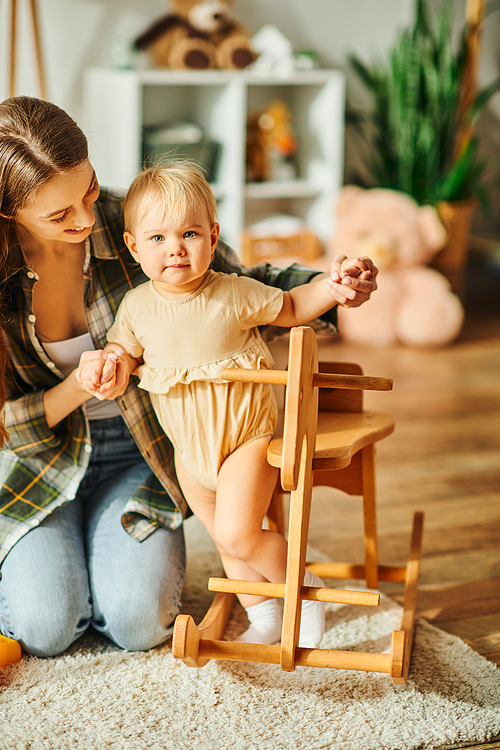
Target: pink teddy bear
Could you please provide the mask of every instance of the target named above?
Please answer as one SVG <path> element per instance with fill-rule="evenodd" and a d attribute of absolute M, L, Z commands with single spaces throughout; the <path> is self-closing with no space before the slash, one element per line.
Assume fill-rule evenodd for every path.
<path fill-rule="evenodd" d="M 379 188 L 366 190 L 352 186 L 346 186 L 341 191 L 335 209 L 337 228 L 328 250 L 332 257 L 340 253 L 350 256 L 368 255 L 380 270 L 377 280 L 379 289 L 366 304 L 354 309 L 339 308 L 339 332 L 345 340 L 365 345 L 389 346 L 399 342 L 405 345 L 434 347 L 446 345 L 457 337 L 463 324 L 464 312 L 459 298 L 453 293 L 447 280 L 442 274 L 426 265 L 446 243 L 446 233 L 435 209 L 430 206 L 421 207 L 409 196 L 400 192 Z"/>

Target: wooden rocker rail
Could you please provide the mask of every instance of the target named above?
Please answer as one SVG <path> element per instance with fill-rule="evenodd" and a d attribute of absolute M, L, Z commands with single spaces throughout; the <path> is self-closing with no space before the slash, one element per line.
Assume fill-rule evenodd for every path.
<path fill-rule="evenodd" d="M 287 575 L 285 584 L 263 583 L 210 578 L 209 589 L 217 593 L 203 621 L 197 626 L 190 615 L 179 615 L 176 620 L 172 643 L 172 654 L 189 666 L 201 667 L 211 659 L 218 659 L 279 664 L 283 670 L 292 671 L 298 666 L 359 670 L 387 673 L 395 684 L 405 684 L 408 677 L 414 628 L 423 530 L 423 513 L 415 513 L 409 562 L 406 566 L 377 566 L 379 580 L 405 581 L 405 599 L 400 630 L 393 631 L 390 654 L 302 648 L 298 646 L 302 600 L 308 600 L 372 606 L 378 606 L 380 595 L 376 592 L 307 587 L 302 585 L 306 564 L 305 558 L 313 481 L 313 461 L 315 452 L 318 415 L 318 388 L 391 390 L 393 381 L 384 378 L 319 373 L 316 338 L 313 330 L 307 326 L 291 329 L 288 371 L 244 370 L 236 368 L 222 371 L 222 378 L 233 381 L 264 382 L 286 385 L 284 428 L 279 463 L 274 450 L 272 463 L 279 466 L 283 490 L 291 492 L 288 541 Z M 235 593 L 258 595 L 280 598 L 284 600 L 281 646 L 221 641 L 231 610 Z M 365 578 L 367 566 L 338 563 L 314 563 L 306 565 L 312 572 L 329 578 L 358 579 Z"/>

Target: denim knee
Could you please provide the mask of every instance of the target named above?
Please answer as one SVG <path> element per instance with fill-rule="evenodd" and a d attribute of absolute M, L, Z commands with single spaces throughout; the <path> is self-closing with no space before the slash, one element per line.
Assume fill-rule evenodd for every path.
<path fill-rule="evenodd" d="M 139 596 L 133 596 L 116 597 L 112 603 L 108 602 L 102 614 L 103 622 L 96 627 L 121 648 L 130 651 L 144 651 L 153 648 L 166 640 L 171 635 L 175 618 L 179 612 L 180 606 L 180 596 L 167 596 L 157 603 L 150 600 L 144 600 Z"/>
<path fill-rule="evenodd" d="M 3 634 L 19 641 L 26 652 L 36 656 L 53 656 L 62 652 L 85 631 L 89 624 L 92 612 L 84 552 L 78 537 L 79 516 L 78 507 L 69 504 L 50 516 L 41 525 L 24 536 L 8 554 L 2 566 L 0 585 L 0 628 Z"/>
<path fill-rule="evenodd" d="M 1 622 L 2 630 L 9 631 L 5 634 L 19 641 L 23 650 L 30 655 L 41 657 L 51 657 L 63 653 L 87 628 L 90 621 L 88 601 L 86 606 L 71 591 L 67 598 L 60 597 L 56 607 L 49 601 L 35 600 L 25 601 L 17 608 L 10 607 L 10 615 L 7 622 Z"/>

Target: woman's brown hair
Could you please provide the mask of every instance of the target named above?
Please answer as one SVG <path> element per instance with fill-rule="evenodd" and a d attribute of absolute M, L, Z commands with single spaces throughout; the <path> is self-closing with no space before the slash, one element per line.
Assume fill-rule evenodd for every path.
<path fill-rule="evenodd" d="M 14 223 L 19 211 L 29 206 L 35 195 L 44 184 L 56 175 L 75 168 L 88 158 L 88 147 L 86 137 L 76 123 L 68 114 L 52 103 L 35 98 L 22 96 L 7 99 L 0 103 L 0 275 L 4 277 L 4 270 L 10 242 L 13 238 Z M 7 364 L 7 355 L 3 334 L 0 338 L 0 411 L 5 404 L 5 371 Z M 0 446 L 7 435 L 0 420 Z"/>
<path fill-rule="evenodd" d="M 86 138 L 76 122 L 64 111 L 50 102 L 30 97 L 21 96 L 7 99 L 0 103 L 0 250 L 3 259 L 7 255 L 10 224 L 16 217 L 19 211 L 27 207 L 41 187 L 58 173 L 63 173 L 76 167 L 88 158 L 88 147 Z"/>

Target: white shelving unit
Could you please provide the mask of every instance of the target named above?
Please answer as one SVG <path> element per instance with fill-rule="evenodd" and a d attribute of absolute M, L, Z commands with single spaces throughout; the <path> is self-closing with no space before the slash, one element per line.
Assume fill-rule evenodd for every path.
<path fill-rule="evenodd" d="M 333 232 L 333 207 L 343 179 L 345 81 L 341 71 L 319 70 L 298 73 L 286 78 L 256 76 L 249 71 L 129 71 L 90 67 L 84 77 L 83 119 L 81 124 L 89 140 L 90 157 L 102 185 L 126 188 L 142 166 L 142 127 L 177 121 L 191 121 L 202 127 L 207 137 L 220 143 L 222 147 L 217 179 L 213 187 L 217 200 L 222 237 L 238 252 L 242 228 L 260 219 L 276 214 L 288 213 L 299 217 L 325 242 Z M 265 106 L 275 99 L 283 99 L 290 109 L 299 146 L 297 155 L 298 179 L 286 182 L 246 183 L 246 126 L 248 114 Z"/>

